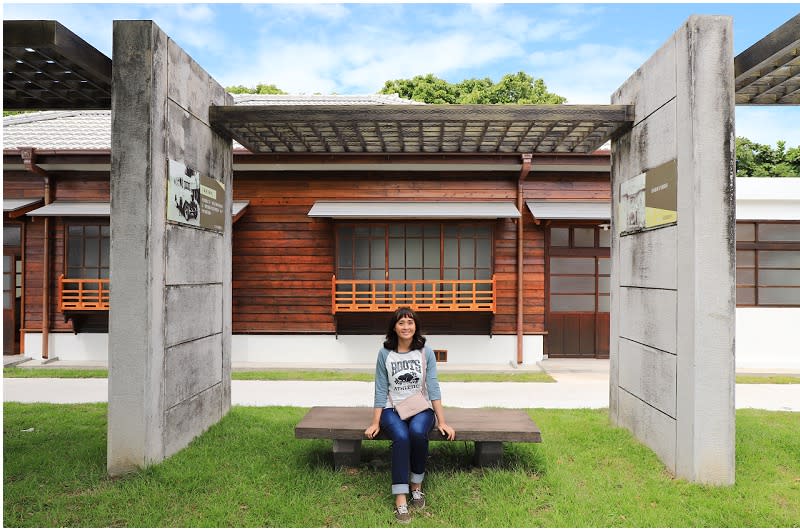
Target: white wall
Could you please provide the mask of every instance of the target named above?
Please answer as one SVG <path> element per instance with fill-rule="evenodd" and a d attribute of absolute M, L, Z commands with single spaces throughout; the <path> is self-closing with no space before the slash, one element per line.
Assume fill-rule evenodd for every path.
<path fill-rule="evenodd" d="M 736 220 L 800 220 L 800 178 L 763 178 L 736 178 Z"/>
<path fill-rule="evenodd" d="M 290 363 L 327 365 L 372 364 L 383 340 L 382 336 L 339 336 L 339 340 L 332 335 L 232 335 L 232 363 Z M 758 368 L 800 368 L 800 331 L 796 328 L 800 320 L 800 308 L 736 308 L 736 365 L 737 369 Z M 471 364 L 487 364 L 508 365 L 515 359 L 516 337 L 495 335 L 492 339 L 487 336 L 428 336 L 428 345 L 436 349 L 448 349 L 448 366 Z M 50 333 L 50 356 L 69 361 L 108 361 L 108 334 L 94 334 Z M 531 365 L 543 358 L 543 336 L 526 336 L 524 342 L 524 365 Z M 25 355 L 34 359 L 41 359 L 41 333 L 25 333 Z"/>
<path fill-rule="evenodd" d="M 48 350 L 50 360 L 56 357 L 60 360 L 79 361 L 108 361 L 108 333 L 52 333 L 48 334 Z M 36 359 L 42 359 L 42 333 L 25 333 L 24 346 L 24 355 Z"/>
<path fill-rule="evenodd" d="M 339 335 L 338 339 L 332 335 L 233 335 L 232 360 L 234 364 L 238 362 L 319 364 L 325 366 L 341 364 L 374 364 L 377 354 L 385 337 L 378 335 Z M 448 366 L 475 364 L 509 366 L 516 358 L 516 336 L 498 335 L 491 337 L 484 335 L 428 335 L 427 345 L 434 349 L 448 350 Z M 523 364 L 533 364 L 543 358 L 543 335 L 528 335 L 523 340 Z"/>
<path fill-rule="evenodd" d="M 363 364 L 373 365 L 384 338 L 378 335 L 340 335 L 337 340 L 335 335 L 288 334 L 284 335 L 232 335 L 232 363 L 310 364 L 324 366 Z M 427 343 L 433 349 L 443 349 L 448 351 L 448 366 L 473 364 L 507 366 L 516 360 L 516 336 L 506 335 L 485 336 L 429 335 Z M 49 350 L 51 358 L 68 361 L 108 361 L 108 334 L 93 334 L 51 333 Z M 523 349 L 523 365 L 532 365 L 543 359 L 543 335 L 524 336 Z M 25 355 L 35 359 L 41 359 L 41 333 L 25 333 Z"/>
<path fill-rule="evenodd" d="M 800 368 L 800 331 L 797 326 L 800 322 L 800 308 L 736 308 L 736 368 Z"/>

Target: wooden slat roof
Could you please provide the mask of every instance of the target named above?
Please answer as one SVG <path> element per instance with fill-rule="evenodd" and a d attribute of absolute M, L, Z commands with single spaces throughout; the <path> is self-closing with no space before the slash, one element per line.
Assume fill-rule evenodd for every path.
<path fill-rule="evenodd" d="M 111 109 L 111 85 L 112 63 L 110 59 L 59 23 L 51 20 L 3 20 L 3 106 L 5 110 L 56 109 L 83 110 L 84 109 Z"/>
<path fill-rule="evenodd" d="M 800 13 L 734 58 L 736 105 L 749 105 L 800 104 Z"/>
<path fill-rule="evenodd" d="M 356 105 L 347 106 L 214 106 L 210 110 L 211 125 L 221 132 L 230 136 L 254 153 L 589 153 L 598 148 L 617 132 L 630 127 L 633 117 L 632 107 L 620 105 Z"/>

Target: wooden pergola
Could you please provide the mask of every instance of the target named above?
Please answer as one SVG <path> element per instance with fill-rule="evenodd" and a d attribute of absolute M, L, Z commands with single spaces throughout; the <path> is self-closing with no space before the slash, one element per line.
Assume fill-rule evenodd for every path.
<path fill-rule="evenodd" d="M 735 100 L 737 105 L 753 105 L 800 104 L 800 13 L 734 58 L 735 85 L 736 95 Z"/>
<path fill-rule="evenodd" d="M 254 153 L 471 153 L 591 153 L 616 134 L 630 127 L 633 120 L 632 108 L 624 105 L 349 105 L 277 106 L 258 105 L 211 107 L 210 124 L 221 132 L 233 138 Z"/>
<path fill-rule="evenodd" d="M 111 109 L 111 86 L 112 60 L 56 21 L 38 20 L 4 20 L 3 25 L 3 106 L 5 110 L 54 109 L 74 110 Z"/>

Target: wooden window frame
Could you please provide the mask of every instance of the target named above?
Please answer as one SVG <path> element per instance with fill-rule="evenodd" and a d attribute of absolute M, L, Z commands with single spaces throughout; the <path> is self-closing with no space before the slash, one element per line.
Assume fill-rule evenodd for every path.
<path fill-rule="evenodd" d="M 63 268 L 65 278 L 91 278 L 106 279 L 110 278 L 110 243 L 111 239 L 110 234 L 107 238 L 109 243 L 109 262 L 107 267 L 102 267 L 102 244 L 99 243 L 98 256 L 98 266 L 86 266 L 85 259 L 85 255 L 86 227 L 92 226 L 98 227 L 99 231 L 98 242 L 101 242 L 104 238 L 102 234 L 102 227 L 110 227 L 110 222 L 101 222 L 93 221 L 91 222 L 69 222 L 64 224 L 64 245 Z M 69 263 L 70 251 L 70 227 L 82 227 L 83 252 L 80 265 L 72 265 Z M 80 268 L 84 273 L 79 277 L 72 277 L 68 274 L 71 268 Z M 88 269 L 97 269 L 97 276 L 92 276 L 86 277 L 85 272 Z M 109 275 L 105 277 L 100 276 L 102 270 L 108 270 Z"/>
<path fill-rule="evenodd" d="M 759 272 L 769 268 L 761 267 L 759 261 L 759 251 L 791 251 L 800 252 L 800 242 L 759 241 L 759 229 L 760 225 L 779 224 L 797 225 L 797 230 L 800 231 L 800 221 L 794 220 L 742 220 L 735 223 L 738 225 L 753 225 L 754 237 L 753 241 L 736 241 L 736 251 L 754 251 L 754 257 L 753 266 L 736 266 L 736 274 L 740 270 L 753 270 L 753 284 L 736 284 L 736 288 L 752 288 L 754 292 L 754 304 L 740 304 L 737 299 L 736 307 L 798 308 L 800 304 L 764 304 L 759 301 L 760 288 L 778 288 L 791 286 L 759 286 Z M 800 268 L 780 268 L 799 271 Z"/>
<path fill-rule="evenodd" d="M 599 270 L 600 258 L 610 259 L 610 247 L 600 247 L 600 231 L 605 230 L 601 227 L 607 224 L 599 220 L 590 222 L 554 222 L 548 223 L 545 233 L 545 247 L 546 251 L 545 270 L 545 299 L 547 307 L 546 313 L 583 313 L 588 314 L 609 312 L 600 310 L 600 295 L 606 295 L 610 296 L 610 292 L 600 292 L 599 278 L 610 278 L 610 274 L 600 274 Z M 550 261 L 552 257 L 559 258 L 594 258 L 594 292 L 568 293 L 572 295 L 593 295 L 595 299 L 594 304 L 594 310 L 575 311 L 571 310 L 561 311 L 554 311 L 550 309 L 551 288 L 550 283 L 551 278 Z M 574 247 L 574 228 L 594 228 L 594 247 Z M 569 232 L 569 246 L 551 246 L 551 232 L 552 228 L 567 228 Z M 558 277 L 588 277 L 589 273 L 584 274 L 557 274 Z"/>
<path fill-rule="evenodd" d="M 357 271 L 365 268 L 356 268 L 355 258 L 356 240 L 355 229 L 367 227 L 370 240 L 378 239 L 372 236 L 372 228 L 380 226 L 384 228 L 384 279 L 389 280 L 408 280 L 408 269 L 421 269 L 424 278 L 426 268 L 424 262 L 424 243 L 426 239 L 434 239 L 425 236 L 424 225 L 438 225 L 439 257 L 439 278 L 426 280 L 441 280 L 445 282 L 444 275 L 445 269 L 455 269 L 450 267 L 445 267 L 445 243 L 446 239 L 445 232 L 446 227 L 455 227 L 459 229 L 455 238 L 458 242 L 458 279 L 449 280 L 476 280 L 477 271 L 485 268 L 478 267 L 478 247 L 477 242 L 486 238 L 462 236 L 460 227 L 488 227 L 489 253 L 489 278 L 485 281 L 490 282 L 491 277 L 494 273 L 495 239 L 495 226 L 490 222 L 477 221 L 473 222 L 466 221 L 452 222 L 428 221 L 399 221 L 378 223 L 372 222 L 342 222 L 334 224 L 335 244 L 335 268 L 337 279 L 341 270 L 346 268 L 340 267 L 340 228 L 349 227 L 353 228 L 353 253 L 350 270 L 354 279 Z M 390 240 L 397 237 L 391 235 L 391 227 L 399 225 L 406 227 L 413 225 L 422 227 L 421 236 L 408 236 L 407 229 L 403 231 L 404 251 L 407 253 L 409 239 L 417 239 L 422 242 L 423 252 L 422 265 L 418 268 L 409 268 L 406 262 L 402 268 L 391 268 L 389 260 L 389 248 Z M 473 265 L 469 267 L 462 266 L 461 259 L 461 241 L 468 239 L 475 242 L 473 248 Z M 390 269 L 403 269 L 405 279 L 393 279 L 390 274 Z M 465 277 L 464 272 L 471 272 L 470 278 Z M 376 268 L 368 267 L 369 272 Z"/>

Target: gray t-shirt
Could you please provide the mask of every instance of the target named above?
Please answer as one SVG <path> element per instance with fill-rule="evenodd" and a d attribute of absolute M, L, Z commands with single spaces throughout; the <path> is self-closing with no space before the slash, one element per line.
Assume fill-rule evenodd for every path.
<path fill-rule="evenodd" d="M 438 381 L 435 356 L 431 348 L 425 347 L 421 350 L 416 350 L 400 353 L 383 348 L 380 349 L 376 363 L 374 407 L 379 408 L 393 407 L 392 402 L 396 404 L 417 392 L 422 388 L 429 401 L 442 399 Z M 422 367 L 423 359 L 425 364 L 425 387 L 422 386 Z"/>

